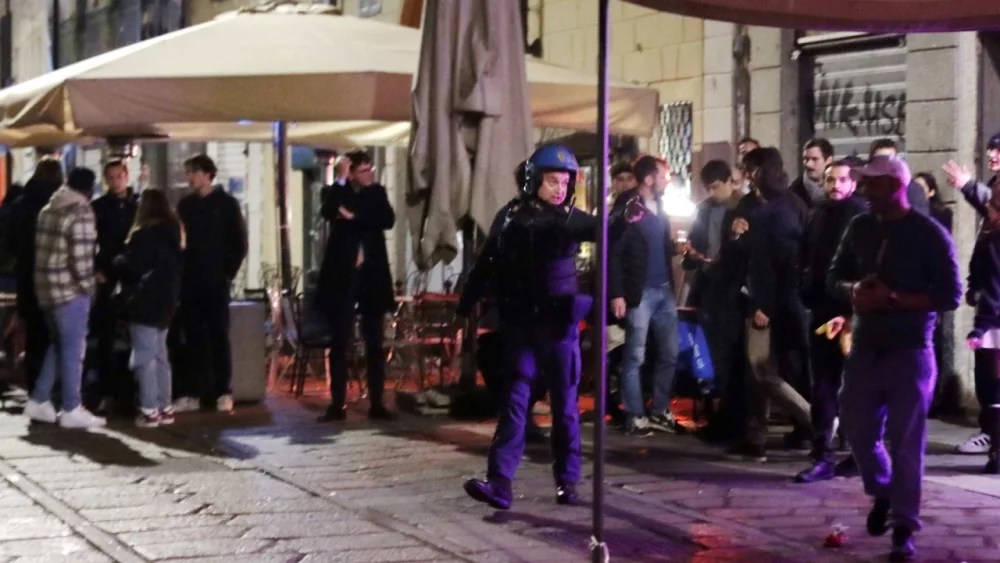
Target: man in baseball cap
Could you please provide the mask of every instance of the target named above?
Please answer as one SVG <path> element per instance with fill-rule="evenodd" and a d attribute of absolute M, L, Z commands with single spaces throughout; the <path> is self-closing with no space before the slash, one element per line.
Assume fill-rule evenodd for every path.
<path fill-rule="evenodd" d="M 871 212 L 858 215 L 850 224 L 835 255 L 827 280 L 829 292 L 851 303 L 854 312 L 851 355 L 846 359 L 841 394 L 841 420 L 861 473 L 865 490 L 874 500 L 866 522 L 869 535 L 884 535 L 890 528 L 891 511 L 892 543 L 890 561 L 910 561 L 916 553 L 912 534 L 921 528 L 919 513 L 926 438 L 926 418 L 937 374 L 932 338 L 937 312 L 957 309 L 962 289 L 953 240 L 936 221 L 911 210 L 906 191 L 911 178 L 907 163 L 896 157 L 876 156 L 855 172 L 865 194 L 869 198 Z M 893 445 L 891 455 L 885 447 L 886 439 Z"/>

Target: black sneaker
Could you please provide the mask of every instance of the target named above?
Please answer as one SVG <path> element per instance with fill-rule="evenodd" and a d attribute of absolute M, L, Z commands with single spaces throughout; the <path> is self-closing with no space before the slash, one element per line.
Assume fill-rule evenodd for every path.
<path fill-rule="evenodd" d="M 317 418 L 317 422 L 333 422 L 346 420 L 346 410 L 342 407 L 338 407 L 334 405 L 329 405 L 325 413 Z"/>
<path fill-rule="evenodd" d="M 739 443 L 725 450 L 725 455 L 730 458 L 742 461 L 752 461 L 762 463 L 767 460 L 766 451 L 763 445 L 758 445 L 747 443 Z"/>
<path fill-rule="evenodd" d="M 852 454 L 840 462 L 836 464 L 835 471 L 836 476 L 850 478 L 858 476 L 860 472 L 855 459 Z"/>
<path fill-rule="evenodd" d="M 557 487 L 556 496 L 556 502 L 561 505 L 578 506 L 582 504 L 574 485 L 567 485 L 569 484 Z"/>
<path fill-rule="evenodd" d="M 391 421 L 398 419 L 398 415 L 390 411 L 380 404 L 376 404 L 371 406 L 368 413 L 368 419 Z"/>
<path fill-rule="evenodd" d="M 911 530 L 904 526 L 897 526 L 893 528 L 892 541 L 892 546 L 889 557 L 889 560 L 893 562 L 908 562 L 913 560 L 916 555 L 916 549 Z"/>
<path fill-rule="evenodd" d="M 670 433 L 678 433 L 678 425 L 671 412 L 668 411 L 660 414 L 655 414 L 648 417 L 649 426 L 654 430 Z"/>
<path fill-rule="evenodd" d="M 485 481 L 477 479 L 470 479 L 464 483 L 463 487 L 466 493 L 472 498 L 480 502 L 485 503 L 494 508 L 502 510 L 506 510 L 510 508 L 512 499 L 512 491 L 509 485 L 504 485 L 491 481 Z"/>
<path fill-rule="evenodd" d="M 647 418 L 645 417 L 632 417 L 626 422 L 624 430 L 626 435 L 636 437 L 647 437 L 652 435 L 654 431 Z"/>
<path fill-rule="evenodd" d="M 870 511 L 867 517 L 866 524 L 868 534 L 872 536 L 883 536 L 888 530 L 888 520 L 890 504 L 888 499 L 880 498 L 876 498 Z"/>
<path fill-rule="evenodd" d="M 835 475 L 835 467 L 833 463 L 825 460 L 821 460 L 816 462 L 810 467 L 797 474 L 794 478 L 794 482 L 799 483 L 811 483 L 833 479 Z"/>

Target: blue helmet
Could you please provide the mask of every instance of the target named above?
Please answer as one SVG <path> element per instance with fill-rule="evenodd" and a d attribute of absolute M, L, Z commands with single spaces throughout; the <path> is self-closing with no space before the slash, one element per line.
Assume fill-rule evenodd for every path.
<path fill-rule="evenodd" d="M 570 174 L 570 187 L 575 185 L 579 167 L 576 157 L 567 147 L 557 144 L 550 144 L 539 147 L 523 165 L 523 181 L 521 185 L 522 191 L 529 195 L 536 195 L 541 185 L 544 172 L 555 171 L 564 171 Z M 517 179 L 522 179 L 520 174 Z"/>

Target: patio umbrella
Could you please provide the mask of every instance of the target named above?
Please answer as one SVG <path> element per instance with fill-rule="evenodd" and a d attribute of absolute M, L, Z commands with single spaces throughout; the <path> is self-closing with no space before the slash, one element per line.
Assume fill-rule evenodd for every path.
<path fill-rule="evenodd" d="M 994 0 L 885 0 L 843 0 L 834 4 L 827 0 L 758 0 L 750 2 L 743 0 L 627 0 L 657 10 L 695 17 L 748 24 L 799 29 L 900 32 L 931 32 L 991 29 L 1000 27 L 1000 10 Z"/>
<path fill-rule="evenodd" d="M 420 67 L 413 95 L 413 121 L 410 148 L 410 196 L 421 194 L 415 203 L 418 219 L 410 222 L 417 248 L 414 254 L 420 268 L 428 268 L 441 259 L 448 262 L 455 256 L 457 223 L 467 218 L 485 230 L 490 225 L 494 214 L 517 193 L 511 176 L 517 164 L 529 155 L 533 146 L 520 18 L 518 3 L 511 0 L 429 0 L 425 8 Z"/>
<path fill-rule="evenodd" d="M 334 14 L 328 5 L 272 3 L 227 14 L 214 20 L 108 52 L 0 90 L 0 127 L 7 129 L 33 128 L 39 134 L 47 130 L 94 137 L 169 137 L 168 123 L 265 123 L 271 130 L 277 153 L 276 194 L 281 236 L 282 273 L 286 288 L 291 285 L 288 215 L 286 206 L 287 178 L 283 166 L 287 151 L 289 123 L 365 120 L 404 122 L 410 119 L 410 88 L 419 60 L 420 32 L 410 28 Z M 557 67 L 536 66 L 539 80 L 535 101 L 554 127 L 591 128 L 596 110 L 592 101 L 593 77 Z M 624 132 L 649 132 L 655 117 L 656 91 L 623 85 L 615 90 L 621 111 L 615 113 Z"/>

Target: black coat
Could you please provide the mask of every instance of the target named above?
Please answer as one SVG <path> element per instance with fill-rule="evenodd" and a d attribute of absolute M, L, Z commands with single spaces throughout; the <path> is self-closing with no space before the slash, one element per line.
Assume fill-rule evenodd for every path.
<path fill-rule="evenodd" d="M 3 238 L 17 258 L 15 270 L 18 298 L 32 303 L 36 302 L 34 286 L 35 244 L 35 236 L 38 216 L 41 210 L 48 202 L 52 195 L 60 186 L 56 185 L 48 185 L 33 178 L 26 183 L 23 194 L 11 203 L 11 216 L 9 236 Z"/>
<path fill-rule="evenodd" d="M 851 306 L 840 297 L 828 295 L 826 284 L 827 273 L 844 233 L 854 217 L 868 210 L 868 200 L 856 192 L 850 197 L 840 201 L 832 200 L 824 201 L 812 210 L 807 225 L 801 253 L 801 286 L 804 305 L 813 311 L 814 325 L 825 322 L 836 316 L 850 316 L 852 312 Z"/>
<path fill-rule="evenodd" d="M 179 225 L 163 223 L 143 228 L 134 232 L 128 240 L 123 253 L 113 259 L 114 272 L 119 276 L 125 294 L 131 296 L 124 314 L 128 322 L 157 327 L 163 329 L 168 327 L 179 303 L 182 263 Z"/>
<path fill-rule="evenodd" d="M 378 183 L 358 189 L 353 184 L 344 186 L 337 185 L 331 186 L 321 209 L 321 215 L 330 222 L 330 231 L 320 272 L 317 290 L 316 306 L 329 316 L 351 314 L 358 303 L 365 312 L 380 314 L 394 310 L 395 300 L 384 232 L 394 226 L 395 214 L 388 200 L 386 189 Z M 352 219 L 343 218 L 338 211 L 341 206 L 354 215 Z M 356 267 L 358 252 L 363 249 L 363 263 L 360 269 Z"/>
<path fill-rule="evenodd" d="M 186 246 L 183 252 L 183 285 L 188 288 L 216 288 L 229 285 L 237 274 L 248 250 L 247 230 L 239 205 L 236 199 L 217 186 L 213 191 L 203 197 L 194 192 L 181 199 L 176 209 L 186 232 Z"/>
<path fill-rule="evenodd" d="M 625 209 L 628 201 L 637 195 L 637 188 L 621 193 L 615 201 L 610 219 L 609 238 L 608 293 L 609 299 L 624 298 L 628 309 L 640 305 L 646 281 L 646 272 L 650 245 L 661 248 L 665 254 L 670 286 L 674 286 L 672 278 L 672 259 L 675 252 L 669 220 L 662 212 L 658 218 L 666 222 L 665 236 L 663 241 L 647 241 L 638 223 L 629 223 L 625 217 Z M 653 220 L 651 216 L 642 220 Z"/>
<path fill-rule="evenodd" d="M 120 197 L 107 193 L 91 203 L 95 216 L 97 235 L 97 249 L 95 259 L 95 268 L 109 278 L 109 282 L 113 282 L 113 259 L 124 251 L 126 239 L 134 221 L 138 203 L 137 197 L 131 193 L 124 197 Z"/>
<path fill-rule="evenodd" d="M 805 311 L 800 298 L 800 271 L 799 264 L 805 224 L 808 211 L 802 201 L 792 194 L 786 194 L 767 201 L 755 211 L 749 232 L 750 254 L 748 277 L 752 313 L 759 309 L 769 318 L 772 332 L 771 345 L 785 349 L 801 349 L 806 347 L 806 322 Z"/>

